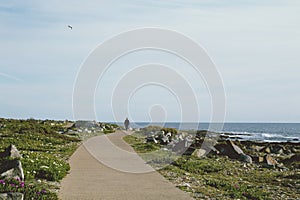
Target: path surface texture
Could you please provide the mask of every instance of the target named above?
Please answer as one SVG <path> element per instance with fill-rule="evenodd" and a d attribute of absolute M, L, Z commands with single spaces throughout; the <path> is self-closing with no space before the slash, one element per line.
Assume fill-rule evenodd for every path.
<path fill-rule="evenodd" d="M 70 158 L 70 164 L 71 168 L 70 172 L 62 181 L 62 186 L 58 197 L 63 200 L 146 200 L 179 200 L 192 199 L 190 195 L 178 189 L 142 160 L 126 142 L 122 139 L 127 133 L 118 130 L 116 133 L 91 138 L 83 143 Z"/>

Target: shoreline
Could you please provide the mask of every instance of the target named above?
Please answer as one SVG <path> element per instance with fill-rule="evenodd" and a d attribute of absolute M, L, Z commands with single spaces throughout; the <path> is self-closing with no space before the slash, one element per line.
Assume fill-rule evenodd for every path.
<path fill-rule="evenodd" d="M 205 199 L 209 200 L 214 199 L 257 199 L 261 200 L 268 199 L 299 199 L 300 195 L 299 191 L 300 187 L 300 163 L 299 159 L 300 155 L 300 143 L 279 142 L 234 141 L 223 138 L 219 138 L 216 142 L 212 136 L 211 145 L 206 146 L 202 146 L 207 131 L 201 131 L 196 134 L 193 143 L 186 150 L 183 154 L 171 161 L 169 155 L 168 151 L 177 151 L 175 147 L 185 144 L 181 138 L 185 135 L 181 131 L 177 132 L 171 129 L 166 130 L 172 132 L 172 139 L 165 143 L 166 129 L 159 130 L 158 127 L 147 127 L 141 130 L 145 133 L 137 132 L 130 136 L 124 138 L 135 150 L 142 157 L 148 153 L 154 155 L 149 159 L 145 156 L 147 163 L 154 167 L 158 166 L 157 170 L 167 179 L 180 189 L 190 193 L 196 199 Z M 211 140 L 207 139 L 208 143 Z"/>
<path fill-rule="evenodd" d="M 157 126 L 167 128 L 174 128 L 178 130 L 178 131 L 187 132 L 208 131 L 215 132 L 223 137 L 232 137 L 232 139 L 256 141 L 269 142 L 285 142 L 300 143 L 300 123 L 224 123 L 222 129 L 223 130 L 209 130 L 210 123 L 191 123 L 169 122 L 163 123 L 155 122 L 151 123 L 147 122 L 131 122 L 131 128 L 135 130 L 139 130 L 146 127 L 151 126 Z M 117 122 L 113 123 L 123 127 L 123 123 Z"/>

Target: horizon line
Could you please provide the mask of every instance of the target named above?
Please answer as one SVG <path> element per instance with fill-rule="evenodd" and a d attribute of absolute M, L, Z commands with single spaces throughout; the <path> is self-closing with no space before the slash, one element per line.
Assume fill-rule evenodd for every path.
<path fill-rule="evenodd" d="M 156 122 L 146 121 L 130 121 L 133 123 L 201 123 L 225 123 L 223 124 L 230 123 L 293 123 L 295 124 L 300 123 L 300 122 L 288 121 L 231 121 L 217 122 L 199 121 L 201 122 L 192 121 L 188 121 L 184 122 L 176 121 Z M 27 120 L 31 119 L 38 120 L 45 120 L 62 121 L 66 121 L 64 120 L 73 121 L 93 121 L 95 120 L 82 119 L 78 120 L 70 119 L 60 119 L 42 118 L 31 118 L 33 117 L 25 118 L 6 117 L 0 117 L 0 119 L 6 119 L 23 120 Z M 112 121 L 108 120 L 98 121 L 96 119 L 96 122 L 111 123 L 123 123 L 123 121 Z"/>

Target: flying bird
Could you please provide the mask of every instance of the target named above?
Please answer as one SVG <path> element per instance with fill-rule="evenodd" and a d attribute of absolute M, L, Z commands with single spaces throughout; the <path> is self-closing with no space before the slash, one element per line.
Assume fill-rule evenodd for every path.
<path fill-rule="evenodd" d="M 69 28 L 72 30 L 73 27 L 70 25 L 68 25 L 68 29 Z"/>

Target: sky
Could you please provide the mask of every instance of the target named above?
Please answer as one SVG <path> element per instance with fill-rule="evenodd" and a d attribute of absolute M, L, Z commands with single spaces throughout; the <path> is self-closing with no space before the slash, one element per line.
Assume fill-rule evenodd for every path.
<path fill-rule="evenodd" d="M 73 119 L 72 96 L 77 75 L 83 63 L 97 46 L 113 36 L 125 31 L 146 27 L 155 27 L 176 31 L 191 38 L 204 48 L 217 67 L 224 83 L 226 98 L 226 122 L 299 122 L 300 116 L 300 55 L 300 2 L 296 0 L 185 0 L 134 0 L 130 1 L 124 0 L 98 1 L 94 0 L 80 1 L 76 0 L 68 1 L 41 1 L 29 0 L 20 2 L 15 0 L 0 0 L 0 117 L 11 118 Z M 164 63 L 177 71 L 182 65 L 187 67 L 180 72 L 193 87 L 198 103 L 200 121 L 209 121 L 211 117 L 211 98 L 201 77 L 196 77 L 187 64 L 173 55 L 155 51 L 144 51 L 125 56 L 111 66 L 99 83 L 95 91 L 95 110 L 98 121 L 115 121 L 111 106 L 113 89 L 127 72 L 137 66 L 148 63 Z M 115 104 L 127 104 L 128 113 L 123 113 L 118 120 L 127 116 L 134 121 L 143 121 L 156 120 L 181 121 L 180 105 L 172 93 L 159 86 L 150 85 L 135 92 L 130 100 L 117 99 Z M 73 26 L 72 31 L 67 25 Z M 142 74 L 140 78 L 148 74 Z"/>

